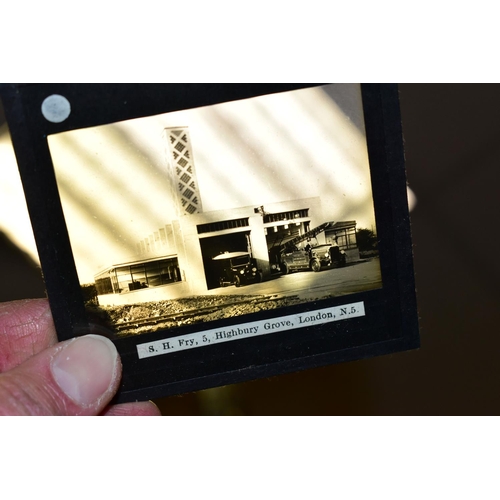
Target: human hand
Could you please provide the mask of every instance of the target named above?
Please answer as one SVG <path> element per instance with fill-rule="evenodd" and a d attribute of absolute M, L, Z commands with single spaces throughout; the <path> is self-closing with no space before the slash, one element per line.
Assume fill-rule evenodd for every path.
<path fill-rule="evenodd" d="M 151 402 L 140 402 L 108 406 L 118 388 L 121 376 L 121 362 L 114 344 L 104 337 L 89 335 L 58 343 L 48 302 L 42 299 L 0 303 L 0 415 L 159 415 L 159 409 Z"/>

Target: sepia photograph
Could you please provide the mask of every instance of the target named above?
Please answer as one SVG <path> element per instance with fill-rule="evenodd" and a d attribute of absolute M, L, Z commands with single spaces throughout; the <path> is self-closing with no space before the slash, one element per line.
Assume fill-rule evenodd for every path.
<path fill-rule="evenodd" d="M 222 319 L 380 288 L 382 283 L 377 246 L 377 239 L 360 84 L 332 84 L 240 100 L 55 134 L 47 137 L 73 254 L 86 307 L 93 320 L 120 336 L 145 333 L 172 327 Z"/>

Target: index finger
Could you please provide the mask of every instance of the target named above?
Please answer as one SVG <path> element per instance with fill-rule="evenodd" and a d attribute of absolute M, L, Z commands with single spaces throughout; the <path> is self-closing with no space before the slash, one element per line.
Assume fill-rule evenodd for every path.
<path fill-rule="evenodd" d="M 0 303 L 0 373 L 12 369 L 31 357 L 57 342 L 57 337 L 47 299 L 33 299 Z"/>

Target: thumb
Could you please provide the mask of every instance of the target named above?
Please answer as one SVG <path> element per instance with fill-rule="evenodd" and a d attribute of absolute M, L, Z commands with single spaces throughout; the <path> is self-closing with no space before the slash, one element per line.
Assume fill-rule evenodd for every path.
<path fill-rule="evenodd" d="M 96 415 L 104 409 L 116 392 L 121 376 L 121 363 L 115 346 L 109 339 L 96 335 L 88 335 L 66 341 L 49 348 L 9 371 L 0 375 L 0 415 Z"/>

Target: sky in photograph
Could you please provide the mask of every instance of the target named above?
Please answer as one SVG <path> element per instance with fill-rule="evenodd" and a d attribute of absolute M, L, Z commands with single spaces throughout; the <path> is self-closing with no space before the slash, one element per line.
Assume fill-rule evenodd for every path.
<path fill-rule="evenodd" d="M 137 243 L 178 217 L 171 191 L 166 140 L 164 130 L 171 127 L 188 127 L 203 212 L 247 206 L 260 206 L 277 202 L 320 196 L 325 220 L 356 220 L 359 227 L 375 228 L 368 159 L 364 132 L 360 90 L 358 85 L 336 84 L 325 88 L 318 87 L 160 115 L 58 134 L 48 138 L 71 242 L 81 284 L 92 282 L 94 274 L 104 267 L 132 260 L 137 256 Z"/>

